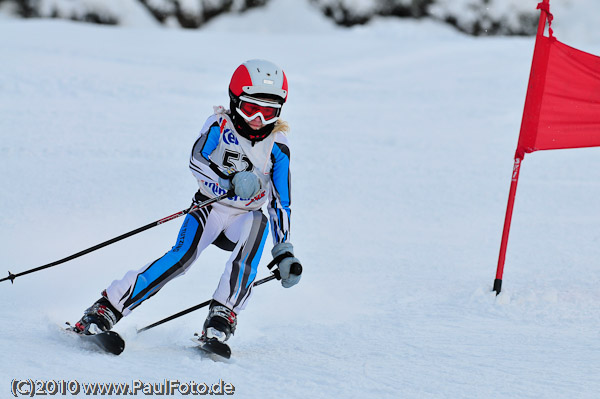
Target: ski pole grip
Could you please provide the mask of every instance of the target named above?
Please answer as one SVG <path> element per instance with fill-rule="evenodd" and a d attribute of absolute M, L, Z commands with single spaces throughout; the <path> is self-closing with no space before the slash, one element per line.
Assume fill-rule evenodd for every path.
<path fill-rule="evenodd" d="M 279 264 L 282 260 L 288 257 L 293 257 L 293 254 L 289 252 L 285 252 L 285 253 L 279 255 L 272 260 L 267 266 L 268 269 L 270 270 L 275 266 Z"/>
<path fill-rule="evenodd" d="M 299 263 L 295 263 L 293 264 L 292 264 L 290 269 L 290 273 L 296 275 L 301 275 L 303 270 L 301 264 Z"/>

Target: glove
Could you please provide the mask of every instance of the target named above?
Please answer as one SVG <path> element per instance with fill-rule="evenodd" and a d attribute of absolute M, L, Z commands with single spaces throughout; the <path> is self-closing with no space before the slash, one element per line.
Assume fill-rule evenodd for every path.
<path fill-rule="evenodd" d="M 293 245 L 290 243 L 280 243 L 275 245 L 271 252 L 274 258 L 286 253 L 290 255 L 279 262 L 279 271 L 281 278 L 281 283 L 284 288 L 289 288 L 297 284 L 301 278 L 302 268 L 298 259 L 293 256 Z"/>
<path fill-rule="evenodd" d="M 220 187 L 225 190 L 228 191 L 231 189 L 231 179 L 227 179 L 220 177 L 219 177 L 218 181 L 219 187 Z"/>
<path fill-rule="evenodd" d="M 229 192 L 232 187 L 232 182 L 231 184 L 232 176 L 235 176 L 235 171 L 232 169 L 228 169 L 223 171 L 228 177 L 226 178 L 219 176 L 218 181 L 219 186 L 223 189 Z"/>
<path fill-rule="evenodd" d="M 257 194 L 260 189 L 260 184 L 257 176 L 251 172 L 246 171 L 242 171 L 235 174 L 232 180 L 233 185 L 235 194 L 241 198 L 247 199 L 251 198 Z"/>

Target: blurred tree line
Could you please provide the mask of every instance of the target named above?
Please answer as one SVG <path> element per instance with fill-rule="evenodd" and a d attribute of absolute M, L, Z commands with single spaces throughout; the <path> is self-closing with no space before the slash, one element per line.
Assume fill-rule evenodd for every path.
<path fill-rule="evenodd" d="M 348 27 L 367 23 L 373 18 L 379 16 L 389 16 L 405 18 L 420 18 L 429 17 L 449 24 L 466 33 L 473 35 L 531 35 L 535 33 L 537 18 L 534 2 L 522 0 L 295 0 L 308 2 L 339 25 Z M 146 9 L 158 23 L 190 28 L 198 28 L 217 15 L 234 12 L 240 13 L 252 8 L 263 6 L 272 0 L 128 0 Z M 60 18 L 104 24 L 120 24 L 120 19 L 118 2 L 101 0 L 0 0 L 0 7 L 24 18 Z"/>

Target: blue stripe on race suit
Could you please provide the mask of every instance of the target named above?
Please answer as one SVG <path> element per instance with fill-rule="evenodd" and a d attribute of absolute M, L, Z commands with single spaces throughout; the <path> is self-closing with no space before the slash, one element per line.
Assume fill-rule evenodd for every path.
<path fill-rule="evenodd" d="M 257 251 L 255 256 L 252 261 L 251 268 L 251 272 L 247 283 L 245 288 L 248 288 L 253 281 L 257 273 L 258 265 L 260 261 L 269 230 L 267 225 L 264 230 L 263 235 L 261 239 L 261 243 Z"/>
<path fill-rule="evenodd" d="M 201 154 L 206 160 L 210 160 L 209 159 L 210 154 L 217 148 L 219 142 L 220 136 L 220 129 L 218 125 L 213 125 L 209 130 L 207 134 L 208 136 L 204 145 L 202 149 Z"/>
<path fill-rule="evenodd" d="M 141 298 L 135 302 L 127 306 L 127 308 L 133 309 L 139 305 L 137 304 L 139 304 L 149 298 L 154 292 L 160 288 L 160 286 L 156 286 L 154 289 L 150 290 Z"/>
<path fill-rule="evenodd" d="M 260 243 L 256 249 L 250 264 L 251 269 L 244 289 L 247 290 L 250 285 L 254 280 L 255 276 L 256 276 L 258 267 L 268 235 L 268 221 L 265 220 L 265 225 L 263 233 L 261 239 Z M 246 267 L 240 267 L 238 274 L 238 281 L 237 285 L 238 287 L 236 291 L 235 296 L 236 298 L 238 296 L 242 287 L 243 278 Z M 245 265 L 249 256 L 253 254 L 251 250 L 244 258 L 240 264 Z"/>
<path fill-rule="evenodd" d="M 136 295 L 145 289 L 175 265 L 183 260 L 183 259 L 190 250 L 194 251 L 195 248 L 191 248 L 199 225 L 197 219 L 190 215 L 187 215 L 181 228 L 178 237 L 177 242 L 173 248 L 162 257 L 155 262 L 145 271 L 139 275 L 136 281 L 133 293 L 130 298 L 135 298 Z M 161 287 L 159 283 L 155 289 L 151 290 L 133 304 L 134 305 L 146 299 L 157 289 Z"/>

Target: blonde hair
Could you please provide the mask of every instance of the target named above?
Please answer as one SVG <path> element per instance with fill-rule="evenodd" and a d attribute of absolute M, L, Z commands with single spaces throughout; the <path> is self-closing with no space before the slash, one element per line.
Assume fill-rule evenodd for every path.
<path fill-rule="evenodd" d="M 285 134 L 288 134 L 290 130 L 288 122 L 285 121 L 281 119 L 278 119 L 275 123 L 275 125 L 272 132 L 273 133 L 281 132 Z"/>

